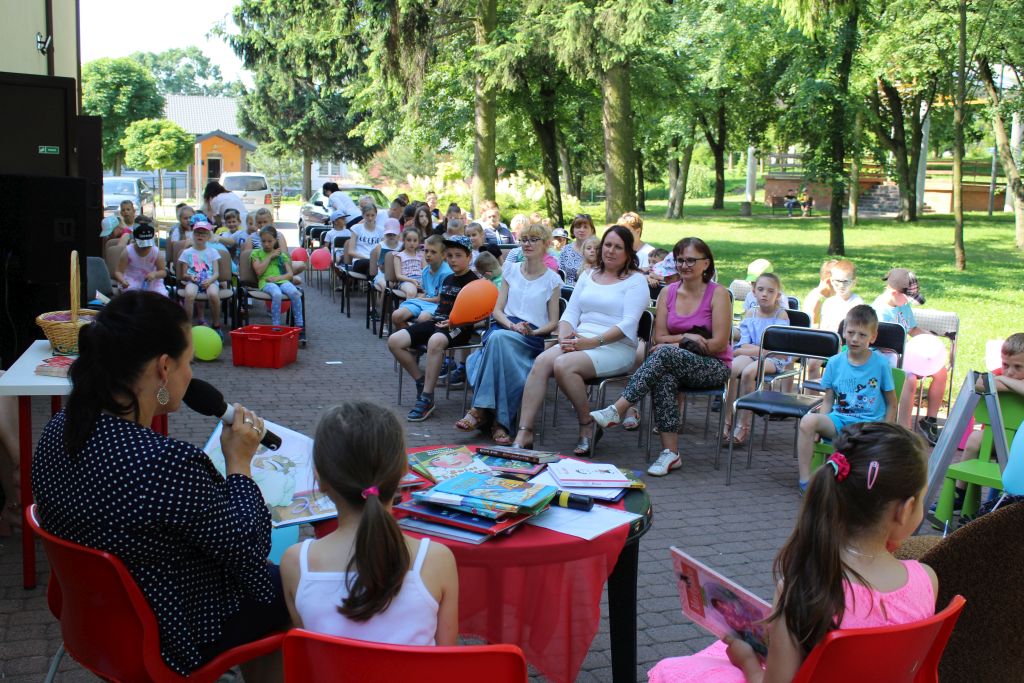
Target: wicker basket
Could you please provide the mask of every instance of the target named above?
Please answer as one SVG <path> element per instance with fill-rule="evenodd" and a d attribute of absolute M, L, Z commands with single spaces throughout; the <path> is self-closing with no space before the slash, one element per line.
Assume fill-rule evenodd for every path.
<path fill-rule="evenodd" d="M 70 292 L 71 310 L 44 313 L 36 317 L 36 323 L 40 326 L 51 345 L 55 354 L 66 355 L 78 355 L 78 335 L 81 327 L 94 321 L 96 312 L 88 309 L 80 309 L 80 282 L 79 261 L 77 251 L 72 251 L 70 262 Z"/>

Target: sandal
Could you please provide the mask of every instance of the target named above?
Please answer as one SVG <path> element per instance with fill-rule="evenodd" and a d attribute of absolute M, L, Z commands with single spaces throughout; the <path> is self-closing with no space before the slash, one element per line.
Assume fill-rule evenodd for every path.
<path fill-rule="evenodd" d="M 509 446 L 512 442 L 512 437 L 504 427 L 497 423 L 493 423 L 491 430 L 491 437 L 495 444 L 501 446 Z"/>
<path fill-rule="evenodd" d="M 731 436 L 731 443 L 735 446 L 745 446 L 750 433 L 751 426 L 737 426 Z"/>
<path fill-rule="evenodd" d="M 469 432 L 482 428 L 484 421 L 482 417 L 477 413 L 475 408 L 471 408 L 464 417 L 455 422 L 455 428 L 460 431 Z"/>
<path fill-rule="evenodd" d="M 573 452 L 577 456 L 590 456 L 592 449 L 595 450 L 600 439 L 603 435 L 603 429 L 598 424 L 592 436 L 585 436 L 581 437 L 575 446 Z M 594 419 L 586 423 L 579 423 L 582 428 L 596 423 Z"/>
<path fill-rule="evenodd" d="M 721 441 L 722 445 L 729 445 L 732 440 L 733 436 L 733 426 L 728 423 L 724 425 L 723 431 L 721 435 Z"/>
<path fill-rule="evenodd" d="M 640 426 L 640 417 L 636 407 L 630 407 L 627 411 L 625 416 L 621 424 L 622 428 L 628 431 L 636 431 Z"/>
<path fill-rule="evenodd" d="M 516 439 L 511 445 L 512 447 L 527 450 L 532 450 L 533 446 L 532 439 L 529 444 L 522 442 L 518 439 L 519 433 L 526 432 L 532 435 L 534 432 L 532 428 L 519 427 L 516 435 Z"/>

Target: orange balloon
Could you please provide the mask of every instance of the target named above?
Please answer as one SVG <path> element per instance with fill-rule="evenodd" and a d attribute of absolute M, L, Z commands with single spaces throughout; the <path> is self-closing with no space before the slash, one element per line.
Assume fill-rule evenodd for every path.
<path fill-rule="evenodd" d="M 498 289 L 493 283 L 485 279 L 478 279 L 463 287 L 457 296 L 452 310 L 449 316 L 449 322 L 451 326 L 460 326 L 475 323 L 485 319 L 492 313 L 498 298 Z"/>

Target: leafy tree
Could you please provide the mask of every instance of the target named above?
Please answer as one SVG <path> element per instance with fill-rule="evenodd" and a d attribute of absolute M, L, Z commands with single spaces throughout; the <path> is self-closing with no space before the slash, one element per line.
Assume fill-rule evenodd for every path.
<path fill-rule="evenodd" d="M 302 158 L 294 154 L 293 150 L 284 145 L 269 142 L 259 145 L 256 150 L 247 156 L 248 162 L 252 169 L 265 175 L 273 188 L 279 193 L 283 194 L 287 188 L 300 187 L 303 179 L 303 171 Z"/>
<path fill-rule="evenodd" d="M 129 125 L 137 120 L 158 118 L 163 115 L 164 99 L 159 93 L 156 81 L 143 66 L 129 58 L 102 58 L 85 64 L 82 70 L 82 109 L 85 114 L 102 117 L 103 164 L 118 175 L 121 171 L 125 150 L 121 142 Z"/>
<path fill-rule="evenodd" d="M 177 124 L 167 119 L 143 119 L 132 123 L 127 128 L 121 142 L 125 150 L 125 161 L 132 168 L 143 170 L 157 170 L 161 201 L 164 193 L 163 173 L 165 169 L 177 170 L 186 168 L 193 161 L 195 138 Z"/>
<path fill-rule="evenodd" d="M 244 93 L 244 86 L 239 80 L 224 82 L 220 69 L 196 45 L 183 48 L 172 48 L 160 53 L 144 52 L 133 53 L 130 57 L 141 64 L 156 78 L 159 90 L 163 94 L 239 97 Z"/>

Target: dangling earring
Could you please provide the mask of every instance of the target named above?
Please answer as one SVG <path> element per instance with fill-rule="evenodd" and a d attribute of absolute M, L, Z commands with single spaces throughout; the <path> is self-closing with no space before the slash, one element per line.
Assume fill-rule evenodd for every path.
<path fill-rule="evenodd" d="M 165 381 L 157 391 L 156 396 L 157 402 L 162 406 L 166 406 L 170 400 L 170 396 L 168 391 L 166 387 L 166 383 Z"/>

